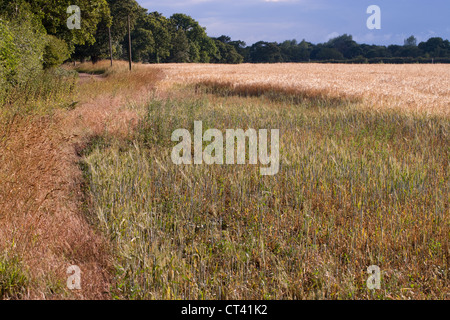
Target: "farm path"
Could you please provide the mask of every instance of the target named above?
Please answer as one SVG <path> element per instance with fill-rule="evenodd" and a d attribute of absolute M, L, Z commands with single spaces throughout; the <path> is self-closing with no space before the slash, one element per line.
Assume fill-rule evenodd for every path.
<path fill-rule="evenodd" d="M 142 78 L 140 82 L 112 77 L 112 79 L 82 74 L 77 85 L 80 101 L 74 110 L 59 110 L 53 116 L 39 117 L 35 119 L 16 120 L 2 145 L 0 180 L 5 182 L 0 188 L 0 249 L 11 252 L 19 256 L 21 262 L 30 274 L 31 281 L 22 297 L 26 299 L 109 299 L 112 282 L 113 266 L 112 254 L 108 241 L 96 227 L 88 221 L 88 211 L 83 190 L 85 184 L 82 171 L 79 164 L 81 159 L 80 152 L 93 136 L 105 134 L 125 135 L 137 124 L 139 117 L 138 113 L 127 106 L 146 102 L 157 81 L 151 76 Z M 81 271 L 81 290 L 67 291 L 66 283 L 69 276 L 66 272 L 70 265 L 78 265 Z"/>
<path fill-rule="evenodd" d="M 94 79 L 100 81 L 104 80 L 105 78 L 101 75 L 92 74 L 84 73 L 80 73 L 78 74 L 79 78 L 79 83 L 85 83 L 89 81 Z"/>

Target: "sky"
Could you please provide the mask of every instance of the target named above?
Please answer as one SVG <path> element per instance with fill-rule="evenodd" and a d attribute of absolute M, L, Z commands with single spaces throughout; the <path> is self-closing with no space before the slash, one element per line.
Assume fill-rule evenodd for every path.
<path fill-rule="evenodd" d="M 413 34 L 419 41 L 425 41 L 431 37 L 441 37 L 445 39 L 450 39 L 450 0 L 444 0 L 304 0 L 136 0 L 139 4 L 150 12 L 157 11 L 168 17 L 175 13 L 183 13 L 189 15 L 200 23 L 211 37 L 217 37 L 221 35 L 228 35 L 234 40 L 243 40 L 249 45 L 261 40 L 281 42 L 285 40 L 305 40 L 314 43 L 322 43 L 332 38 L 345 33 L 353 35 L 354 40 L 360 43 L 383 45 L 396 44 L 403 45 L 404 40 Z M 367 8 L 371 5 L 376 5 L 380 7 L 381 13 L 381 29 L 368 30 L 367 21 L 371 15 L 367 13 Z"/>

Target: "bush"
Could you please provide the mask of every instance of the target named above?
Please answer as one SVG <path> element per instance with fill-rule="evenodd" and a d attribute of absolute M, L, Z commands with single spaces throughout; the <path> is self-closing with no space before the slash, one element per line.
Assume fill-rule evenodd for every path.
<path fill-rule="evenodd" d="M 44 50 L 43 59 L 43 65 L 44 69 L 52 68 L 60 65 L 71 56 L 67 45 L 65 41 L 57 38 L 51 35 L 48 35 L 48 40 Z"/>
<path fill-rule="evenodd" d="M 17 49 L 14 43 L 13 36 L 8 26 L 5 22 L 0 19 L 0 90 L 3 90 L 13 82 L 16 69 L 19 63 L 19 61 Z"/>
<path fill-rule="evenodd" d="M 42 59 L 44 50 L 46 43 L 46 37 L 45 30 L 40 22 L 29 12 L 24 12 L 10 21 L 0 19 L 0 75 L 1 81 L 6 82 L 6 88 L 25 82 L 39 75 L 42 70 Z"/>

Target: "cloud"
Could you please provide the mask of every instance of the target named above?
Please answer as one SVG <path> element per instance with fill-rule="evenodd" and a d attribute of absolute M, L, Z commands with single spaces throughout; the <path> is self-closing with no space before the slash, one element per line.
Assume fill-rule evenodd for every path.
<path fill-rule="evenodd" d="M 338 37 L 340 34 L 337 32 L 333 32 L 329 34 L 328 34 L 325 39 L 325 41 L 327 41 L 334 38 Z"/>
<path fill-rule="evenodd" d="M 373 32 L 369 32 L 362 35 L 354 35 L 353 39 L 357 42 L 360 43 L 372 44 L 379 43 L 389 43 L 395 38 L 396 42 L 401 41 L 400 43 L 403 44 L 403 42 L 402 42 L 405 37 L 401 35 L 394 35 L 390 33 L 388 34 L 380 34 Z"/>

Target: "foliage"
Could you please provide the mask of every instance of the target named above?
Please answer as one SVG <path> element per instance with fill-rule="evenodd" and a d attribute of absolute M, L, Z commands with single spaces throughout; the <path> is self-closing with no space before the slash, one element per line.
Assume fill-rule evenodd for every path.
<path fill-rule="evenodd" d="M 354 58 L 360 55 L 361 53 L 361 49 L 360 49 L 358 44 L 354 41 L 351 35 L 344 34 L 344 35 L 331 39 L 325 44 L 325 47 L 333 49 L 339 52 L 344 57 L 342 58 L 350 59 Z"/>
<path fill-rule="evenodd" d="M 405 39 L 404 44 L 404 46 L 417 46 L 417 40 L 413 35 L 409 37 L 410 38 Z"/>
<path fill-rule="evenodd" d="M 251 62 L 258 63 L 264 63 L 262 62 L 270 63 L 283 62 L 282 58 L 281 51 L 276 42 L 271 43 L 262 41 L 260 41 L 251 46 L 250 50 L 250 54 Z"/>
<path fill-rule="evenodd" d="M 190 62 L 199 62 L 208 63 L 210 59 L 216 57 L 217 53 L 217 49 L 215 44 L 213 40 L 206 35 L 205 29 L 200 26 L 199 23 L 189 16 L 184 14 L 175 14 L 170 17 L 170 20 L 175 31 L 183 30 L 185 33 L 191 48 L 189 54 Z"/>
<path fill-rule="evenodd" d="M 218 50 L 218 55 L 212 59 L 212 62 L 218 63 L 231 64 L 237 64 L 242 63 L 244 59 L 237 51 L 235 47 L 228 43 L 231 41 L 224 41 L 223 36 L 215 40 L 215 44 Z"/>
<path fill-rule="evenodd" d="M 157 12 L 152 12 L 146 16 L 147 22 L 153 36 L 154 46 L 152 57 L 149 61 L 158 63 L 162 61 L 166 61 L 170 55 L 170 51 L 172 47 L 171 43 L 172 35 L 170 31 L 170 21 L 165 17 L 161 14 Z"/>
<path fill-rule="evenodd" d="M 149 13 L 134 0 L 119 1 L 115 0 L 108 0 L 112 18 L 111 30 L 113 47 L 113 54 L 115 58 L 128 59 L 127 15 L 131 20 L 133 61 L 142 62 L 159 63 L 163 62 L 224 63 L 234 64 L 243 62 L 258 63 L 278 63 L 282 62 L 335 61 L 353 63 L 370 63 L 370 59 L 383 58 L 414 58 L 418 62 L 422 58 L 450 58 L 450 41 L 439 38 L 433 38 L 417 45 L 417 39 L 412 35 L 405 40 L 404 46 L 395 45 L 387 46 L 360 44 L 353 40 L 352 35 L 344 34 L 331 39 L 325 43 L 313 44 L 304 40 L 299 43 L 295 40 L 287 40 L 280 43 L 260 41 L 248 46 L 242 41 L 232 39 L 226 35 L 216 38 L 211 38 L 206 33 L 206 29 L 190 16 L 182 13 L 175 13 L 168 19 L 158 12 Z M 75 58 L 82 60 L 89 58 L 94 62 L 101 58 L 109 57 L 108 38 L 105 33 L 107 28 L 100 24 L 95 37 L 97 42 L 93 45 L 77 46 Z"/>
<path fill-rule="evenodd" d="M 172 41 L 171 60 L 169 61 L 173 62 L 180 63 L 186 62 L 190 62 L 190 48 L 191 48 L 187 37 L 184 30 L 178 30 L 175 34 Z"/>
<path fill-rule="evenodd" d="M 30 3 L 33 13 L 41 19 L 43 25 L 48 33 L 56 36 L 66 41 L 73 50 L 73 45 L 82 45 L 86 43 L 94 44 L 95 40 L 95 35 L 98 23 L 110 16 L 109 7 L 106 0 L 60 0 L 56 1 L 40 0 L 26 0 Z M 67 20 L 69 16 L 66 9 L 72 5 L 77 5 L 80 9 L 82 16 L 82 27 L 79 29 L 71 29 L 67 28 Z"/>
<path fill-rule="evenodd" d="M 19 58 L 17 52 L 17 48 L 13 40 L 13 36 L 7 24 L 0 19 L 0 92 L 6 88 L 6 86 L 13 82 L 15 71 L 17 67 L 19 62 Z"/>
<path fill-rule="evenodd" d="M 343 60 L 344 58 L 343 54 L 339 51 L 337 49 L 325 47 L 322 47 L 318 52 L 316 55 L 316 59 L 321 60 Z"/>
<path fill-rule="evenodd" d="M 46 39 L 45 31 L 40 23 L 30 12 L 23 11 L 14 14 L 12 20 L 8 21 L 3 19 L 0 23 L 0 32 L 2 35 L 0 42 L 0 55 L 1 59 L 0 64 L 0 73 L 2 80 L 10 86 L 14 86 L 18 84 L 23 83 L 29 79 L 37 76 L 42 70 L 44 49 L 47 42 Z"/>
<path fill-rule="evenodd" d="M 65 41 L 57 38 L 49 34 L 47 44 L 45 47 L 43 58 L 43 65 L 45 69 L 53 68 L 62 64 L 66 60 L 70 57 L 69 49 Z"/>

